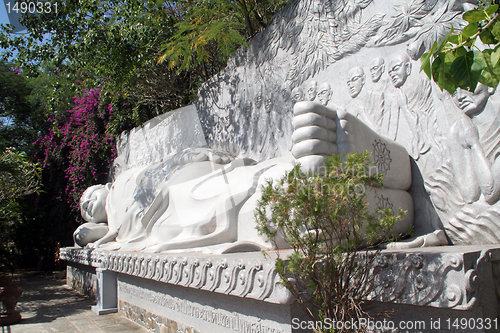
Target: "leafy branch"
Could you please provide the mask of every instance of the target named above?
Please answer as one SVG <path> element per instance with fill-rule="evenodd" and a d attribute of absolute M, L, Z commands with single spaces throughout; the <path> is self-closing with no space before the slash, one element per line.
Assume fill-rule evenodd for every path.
<path fill-rule="evenodd" d="M 274 14 L 286 4 L 289 0 L 255 0 L 251 1 L 245 0 L 230 1 L 214 0 L 204 0 L 195 2 L 189 1 L 178 1 L 175 8 L 182 12 L 183 19 L 175 24 L 176 33 L 163 44 L 158 59 L 158 63 L 167 62 L 170 69 L 176 69 L 180 72 L 199 66 L 213 67 L 221 69 L 225 66 L 228 56 L 234 53 L 239 46 L 248 46 L 249 39 L 269 25 Z M 213 73 L 208 72 L 203 74 L 206 81 Z"/>
<path fill-rule="evenodd" d="M 16 199 L 19 197 L 37 192 L 40 187 L 40 181 L 41 169 L 39 165 L 31 163 L 27 158 L 26 154 L 17 151 L 13 148 L 7 148 L 0 156 L 0 202 L 10 200 Z"/>
<path fill-rule="evenodd" d="M 400 209 L 396 214 L 389 208 L 369 208 L 365 190 L 370 186 L 382 186 L 382 175 L 368 175 L 367 167 L 370 154 L 366 152 L 361 154 L 355 153 L 347 155 L 344 163 L 341 156 L 335 155 L 326 160 L 324 174 L 304 174 L 297 165 L 279 181 L 275 182 L 270 181 L 264 188 L 255 213 L 259 232 L 280 243 L 284 240 L 293 251 L 289 258 L 283 259 L 278 256 L 275 266 L 284 286 L 295 296 L 299 305 L 316 321 L 321 321 L 327 318 L 338 322 L 347 322 L 367 315 L 362 308 L 363 301 L 373 290 L 373 283 L 375 275 L 370 273 L 379 251 L 369 246 L 375 242 L 386 238 L 397 220 L 403 219 L 404 212 Z M 346 332 L 344 329 L 334 332 Z"/>
<path fill-rule="evenodd" d="M 498 19 L 500 10 L 499 5 L 495 4 L 484 9 L 474 9 L 463 14 L 463 19 L 469 23 L 460 33 L 456 34 L 453 28 L 439 43 L 435 42 L 429 51 L 423 54 L 421 61 L 421 68 L 429 78 L 434 80 L 440 88 L 452 93 L 458 88 L 474 92 L 478 82 L 496 89 L 500 81 L 500 71 L 498 67 L 500 59 L 500 23 Z M 478 36 L 484 47 L 478 47 L 477 42 Z"/>

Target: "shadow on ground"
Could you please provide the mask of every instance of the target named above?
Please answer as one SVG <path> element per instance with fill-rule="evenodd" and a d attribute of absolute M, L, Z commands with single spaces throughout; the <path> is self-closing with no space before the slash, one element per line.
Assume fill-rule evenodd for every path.
<path fill-rule="evenodd" d="M 21 272 L 13 277 L 20 279 L 20 285 L 23 290 L 23 294 L 19 300 L 16 309 L 21 312 L 22 318 L 20 323 L 6 327 L 2 327 L 2 333 L 50 333 L 54 332 L 65 333 L 77 333 L 82 332 L 89 333 L 134 332 L 151 333 L 147 329 L 129 320 L 118 313 L 98 316 L 91 309 L 91 305 L 95 304 L 94 300 L 79 294 L 65 285 L 65 279 L 57 278 L 53 275 L 45 275 L 33 272 Z"/>
<path fill-rule="evenodd" d="M 52 276 L 29 272 L 18 275 L 23 293 L 19 301 L 16 309 L 21 312 L 22 316 L 21 324 L 34 323 L 45 323 L 50 322 L 62 316 L 66 317 L 90 309 L 91 305 L 96 304 L 90 299 L 81 295 L 70 289 L 65 284 L 65 279 L 57 279 Z"/>

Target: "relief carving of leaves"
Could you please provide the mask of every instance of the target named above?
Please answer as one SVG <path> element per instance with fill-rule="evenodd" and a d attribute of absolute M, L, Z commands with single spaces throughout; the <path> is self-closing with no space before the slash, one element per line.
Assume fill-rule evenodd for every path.
<path fill-rule="evenodd" d="M 425 20 L 420 30 L 414 39 L 418 42 L 423 43 L 426 51 L 430 49 L 435 40 L 436 41 L 442 40 L 449 32 L 452 28 L 452 26 L 456 29 L 461 30 L 464 26 L 463 22 L 460 18 L 460 12 L 456 11 L 448 11 L 448 6 L 444 5 L 435 13 L 429 16 L 427 20 Z"/>
<path fill-rule="evenodd" d="M 311 76 L 324 69 L 329 65 L 341 59 L 346 55 L 355 53 L 361 49 L 367 43 L 369 39 L 375 35 L 378 30 L 382 25 L 383 15 L 375 15 L 362 24 L 351 24 L 349 28 L 342 26 L 330 26 L 330 29 L 334 29 L 334 33 L 318 33 L 318 27 L 309 29 L 309 36 L 305 37 L 303 45 L 304 49 L 293 54 L 290 68 L 288 73 L 287 80 L 299 84 L 305 81 Z"/>
<path fill-rule="evenodd" d="M 393 16 L 388 28 L 386 28 L 379 38 L 375 41 L 375 45 L 379 46 L 396 44 L 400 41 L 400 37 L 402 36 L 412 28 L 421 26 L 421 20 L 426 16 L 427 16 L 430 10 L 425 8 L 425 0 L 415 0 L 409 4 L 408 3 L 398 6 L 393 6 L 398 13 L 397 15 Z"/>

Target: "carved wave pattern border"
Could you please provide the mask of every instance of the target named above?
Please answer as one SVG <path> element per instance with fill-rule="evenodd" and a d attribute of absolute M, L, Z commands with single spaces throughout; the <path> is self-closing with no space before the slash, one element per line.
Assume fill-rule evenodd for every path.
<path fill-rule="evenodd" d="M 60 253 L 61 259 L 81 264 L 104 268 L 116 272 L 176 285 L 281 304 L 290 304 L 294 302 L 293 296 L 281 284 L 272 260 L 251 258 L 247 259 L 239 259 L 220 256 L 201 257 L 166 254 L 153 255 L 137 253 L 100 251 L 71 248 L 61 248 Z M 471 267 L 466 267 L 463 253 L 382 253 L 373 265 L 372 273 L 375 277 L 372 282 L 374 289 L 366 300 L 427 306 L 460 310 L 467 310 L 476 306 L 480 294 L 485 263 L 491 260 L 491 251 L 481 251 Z"/>
<path fill-rule="evenodd" d="M 209 257 L 205 258 L 164 255 L 160 254 L 156 255 L 136 253 L 125 253 L 68 248 L 64 248 L 59 251 L 61 259 L 85 265 L 107 269 L 111 271 L 171 284 L 214 292 L 259 300 L 265 300 L 270 303 L 287 304 L 293 303 L 293 296 L 280 283 L 279 277 L 274 268 L 274 262 L 256 259 L 215 258 Z"/>

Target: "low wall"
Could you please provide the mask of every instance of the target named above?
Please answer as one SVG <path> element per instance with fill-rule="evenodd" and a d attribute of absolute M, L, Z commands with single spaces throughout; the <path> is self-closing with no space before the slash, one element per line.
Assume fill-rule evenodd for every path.
<path fill-rule="evenodd" d="M 274 261 L 257 252 L 220 255 L 193 253 L 171 254 L 154 254 L 130 252 L 118 252 L 63 248 L 60 256 L 68 262 L 68 284 L 79 290 L 91 290 L 97 285 L 96 298 L 101 299 L 114 288 L 115 308 L 131 319 L 156 332 L 218 332 L 312 332 L 303 311 L 295 304 L 292 295 L 282 286 L 274 268 Z M 373 292 L 368 299 L 374 317 L 384 310 L 392 311 L 390 318 L 375 318 L 377 325 L 386 320 L 385 329 L 378 332 L 407 332 L 400 325 L 414 325 L 412 332 L 498 332 L 499 320 L 500 248 L 482 246 L 454 247 L 450 246 L 413 250 L 383 251 L 371 271 L 375 275 Z M 99 288 L 99 282 L 92 270 L 96 269 L 114 282 L 114 287 Z M 464 322 L 469 329 L 464 330 Z"/>

